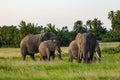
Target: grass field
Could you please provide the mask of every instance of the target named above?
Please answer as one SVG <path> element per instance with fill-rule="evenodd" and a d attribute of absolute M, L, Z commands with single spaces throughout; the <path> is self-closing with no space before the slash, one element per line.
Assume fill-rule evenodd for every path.
<path fill-rule="evenodd" d="M 27 56 L 27 60 L 26 61 L 22 61 L 21 59 L 20 50 L 19 48 L 0 48 L 0 80 L 120 80 L 120 53 L 114 54 L 108 54 L 103 52 L 101 53 L 105 56 L 102 59 L 101 63 L 98 63 L 98 62 L 90 64 L 78 63 L 75 61 L 72 63 L 71 64 L 68 60 L 67 49 L 69 48 L 65 47 L 62 47 L 63 54 L 62 55 L 63 61 L 59 61 L 56 55 L 55 60 L 55 61 L 46 62 L 42 61 L 39 61 L 39 54 L 35 54 L 36 60 L 35 62 L 31 60 L 29 56 Z M 109 48 L 110 47 L 115 47 L 119 45 L 120 43 L 118 42 L 114 42 L 116 43 L 100 43 L 101 50 L 102 49 L 106 48 L 105 47 Z"/>

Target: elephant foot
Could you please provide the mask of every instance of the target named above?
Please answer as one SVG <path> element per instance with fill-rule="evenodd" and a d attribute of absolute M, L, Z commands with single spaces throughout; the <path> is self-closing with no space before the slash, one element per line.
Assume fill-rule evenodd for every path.
<path fill-rule="evenodd" d="M 82 63 L 80 62 L 83 60 L 79 59 L 77 61 L 78 63 Z"/>

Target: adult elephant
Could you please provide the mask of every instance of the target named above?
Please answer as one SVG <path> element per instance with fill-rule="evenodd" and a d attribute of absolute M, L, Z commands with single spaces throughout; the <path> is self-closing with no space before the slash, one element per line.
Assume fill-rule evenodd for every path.
<path fill-rule="evenodd" d="M 97 41 L 95 35 L 94 35 L 91 33 L 78 33 L 76 37 L 76 39 L 79 51 L 78 49 L 78 62 L 82 62 L 81 61 L 83 57 L 85 63 L 90 63 L 88 62 L 92 61 L 94 52 L 95 52 L 96 45 Z M 88 57 L 88 55 L 89 55 L 89 56 Z"/>
<path fill-rule="evenodd" d="M 78 48 L 79 50 L 78 45 L 76 40 L 73 40 L 70 44 L 68 48 L 69 60 L 71 63 L 73 60 L 74 59 L 78 60 Z M 96 44 L 95 51 L 98 57 L 99 63 L 101 60 L 101 50 L 100 49 L 98 41 Z M 92 60 L 92 62 L 95 62 L 95 58 L 96 60 L 95 56 Z"/>
<path fill-rule="evenodd" d="M 39 52 L 38 47 L 39 49 L 39 44 L 44 41 L 49 40 L 57 40 L 57 41 L 58 41 L 57 44 L 57 47 L 56 47 L 59 54 L 58 53 L 58 58 L 61 59 L 61 51 L 60 44 L 58 40 L 57 39 L 57 37 L 55 33 L 51 32 L 44 32 L 46 33 L 36 34 L 37 35 L 30 34 L 26 36 L 21 40 L 20 46 L 22 58 L 24 61 L 26 57 L 26 55 L 30 55 L 33 61 L 34 60 L 35 60 L 34 54 Z"/>

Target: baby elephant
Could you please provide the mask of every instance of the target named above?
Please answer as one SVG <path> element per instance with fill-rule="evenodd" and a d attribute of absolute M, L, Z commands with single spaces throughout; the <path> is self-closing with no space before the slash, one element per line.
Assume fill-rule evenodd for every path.
<path fill-rule="evenodd" d="M 73 40 L 70 44 L 68 48 L 69 60 L 71 62 L 74 60 L 72 59 L 76 59 L 77 61 L 78 57 L 78 46 L 76 42 L 76 40 Z"/>
<path fill-rule="evenodd" d="M 46 40 L 48 41 L 44 41 L 40 43 L 39 48 L 39 52 L 42 59 L 42 60 L 46 60 L 46 59 L 50 61 L 50 57 L 52 56 L 53 61 L 55 56 L 55 52 L 57 41 L 58 40 Z"/>

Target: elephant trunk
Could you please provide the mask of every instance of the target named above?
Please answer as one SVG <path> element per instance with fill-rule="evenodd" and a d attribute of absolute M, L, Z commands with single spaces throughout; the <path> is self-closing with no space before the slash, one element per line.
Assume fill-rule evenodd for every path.
<path fill-rule="evenodd" d="M 62 60 L 61 56 L 61 52 L 62 52 L 60 48 L 61 47 L 57 47 L 58 55 L 58 59 Z"/>

